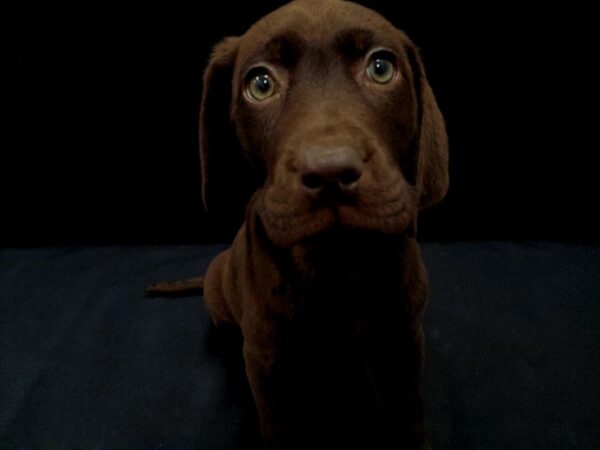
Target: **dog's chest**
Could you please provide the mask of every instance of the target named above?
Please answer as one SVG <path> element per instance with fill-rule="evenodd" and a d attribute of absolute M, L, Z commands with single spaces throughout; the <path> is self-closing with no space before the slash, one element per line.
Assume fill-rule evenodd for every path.
<path fill-rule="evenodd" d="M 319 359 L 321 364 L 337 367 L 356 364 L 357 360 L 362 361 L 370 341 L 375 335 L 388 334 L 392 335 L 403 327 L 407 321 L 405 304 L 409 301 L 398 271 L 380 270 L 373 263 L 368 271 L 356 266 L 351 269 L 341 264 L 327 267 L 319 267 L 308 276 L 296 282 L 290 289 L 286 301 L 295 304 L 295 312 L 285 328 L 286 340 L 290 353 L 296 353 L 298 358 Z"/>
<path fill-rule="evenodd" d="M 368 319 L 375 320 L 381 316 L 386 316 L 402 309 L 401 305 L 407 300 L 404 285 L 404 268 L 400 258 L 376 258 L 366 252 L 350 254 L 340 252 L 336 257 L 323 258 L 317 261 L 310 261 L 306 264 L 304 272 L 296 275 L 287 286 L 287 301 L 297 305 L 297 313 L 293 320 L 299 328 L 309 329 L 313 331 L 327 333 L 330 329 L 340 332 L 353 330 Z"/>
<path fill-rule="evenodd" d="M 286 333 L 276 366 L 277 378 L 281 381 L 282 397 L 297 410 L 310 414 L 312 425 L 319 424 L 331 425 L 334 418 L 346 431 L 348 426 L 365 426 L 366 421 L 373 420 L 381 409 L 379 394 L 381 387 L 375 375 L 376 365 L 373 357 L 382 351 L 381 344 L 385 346 L 390 359 L 395 361 L 401 354 L 403 334 L 406 325 L 391 305 L 385 306 L 369 296 L 369 289 L 355 286 L 354 290 L 350 289 L 314 291 L 313 296 L 304 299 L 305 310 L 286 329 Z M 388 299 L 390 303 L 399 304 L 401 299 Z"/>

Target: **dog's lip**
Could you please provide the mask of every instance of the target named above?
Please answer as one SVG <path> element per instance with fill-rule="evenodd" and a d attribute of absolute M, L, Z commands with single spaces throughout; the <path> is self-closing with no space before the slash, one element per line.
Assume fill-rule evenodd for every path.
<path fill-rule="evenodd" d="M 323 209 L 316 211 L 303 212 L 302 214 L 290 215 L 281 215 L 268 210 L 262 209 L 259 215 L 269 238 L 277 245 L 281 247 L 290 247 L 309 237 L 329 228 L 337 222 L 335 216 L 331 210 Z"/>
<path fill-rule="evenodd" d="M 287 216 L 290 221 L 286 221 L 286 216 L 267 213 L 261 214 L 262 220 L 268 235 L 275 244 L 282 247 L 289 247 L 323 233 L 350 230 L 380 233 L 391 235 L 401 234 L 407 227 L 410 221 L 410 210 L 403 204 L 392 210 L 388 210 L 385 214 L 379 214 L 368 208 L 364 209 L 357 205 L 337 204 L 332 204 L 305 212 L 301 215 L 295 216 Z"/>
<path fill-rule="evenodd" d="M 376 214 L 372 211 L 369 211 L 359 207 L 344 205 L 340 205 L 335 208 L 334 213 L 337 222 L 357 228 L 374 229 L 383 228 L 391 231 L 389 226 L 391 222 L 395 222 L 410 213 L 404 205 L 391 211 L 389 211 L 384 214 Z M 369 223 L 365 226 L 361 226 L 360 223 Z M 387 226 L 383 224 L 387 222 Z"/>

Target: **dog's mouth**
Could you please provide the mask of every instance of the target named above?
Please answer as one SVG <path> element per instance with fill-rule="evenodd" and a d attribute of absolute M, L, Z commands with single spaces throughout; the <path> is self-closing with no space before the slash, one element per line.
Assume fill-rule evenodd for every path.
<path fill-rule="evenodd" d="M 344 233 L 351 230 L 358 231 L 373 231 L 379 234 L 397 235 L 405 231 L 414 217 L 414 209 L 410 203 L 399 198 L 393 201 L 383 202 L 372 205 L 367 205 L 356 202 L 334 202 L 311 209 L 302 211 L 295 211 L 295 214 L 280 214 L 276 209 L 265 207 L 259 208 L 259 214 L 264 227 L 270 240 L 277 245 L 283 247 L 290 247 L 303 241 L 326 232 L 330 235 L 337 232 Z"/>

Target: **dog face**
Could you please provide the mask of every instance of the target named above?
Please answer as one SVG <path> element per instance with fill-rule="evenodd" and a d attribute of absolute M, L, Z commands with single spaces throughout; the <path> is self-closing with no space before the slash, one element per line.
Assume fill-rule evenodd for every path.
<path fill-rule="evenodd" d="M 257 183 L 252 202 L 270 239 L 279 246 L 290 246 L 332 227 L 355 228 L 391 234 L 401 233 L 414 221 L 419 210 L 441 199 L 447 190 L 447 144 L 443 120 L 425 76 L 417 51 L 407 36 L 373 11 L 349 2 L 297 0 L 263 18 L 239 38 L 230 38 L 217 46 L 206 73 L 201 119 L 201 142 L 205 205 L 213 194 L 218 197 L 218 189 L 210 185 L 215 177 L 225 177 L 232 182 L 226 166 L 242 156 Z M 232 128 L 229 137 L 214 135 L 209 128 L 218 121 L 229 121 Z M 216 97 L 220 87 L 222 98 Z"/>

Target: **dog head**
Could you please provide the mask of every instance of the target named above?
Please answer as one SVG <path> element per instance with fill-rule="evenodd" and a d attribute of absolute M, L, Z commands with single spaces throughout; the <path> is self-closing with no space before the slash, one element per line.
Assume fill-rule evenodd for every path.
<path fill-rule="evenodd" d="M 252 202 L 269 238 L 277 245 L 289 246 L 334 227 L 354 228 L 390 234 L 401 234 L 414 222 L 419 211 L 441 200 L 448 188 L 448 157 L 445 125 L 429 84 L 417 49 L 407 36 L 375 12 L 353 3 L 336 0 L 296 0 L 268 15 L 255 24 L 241 37 L 228 38 L 216 46 L 205 74 L 200 129 L 204 203 L 208 210 L 224 191 L 236 193 L 237 197 L 250 189 L 254 192 Z"/>

